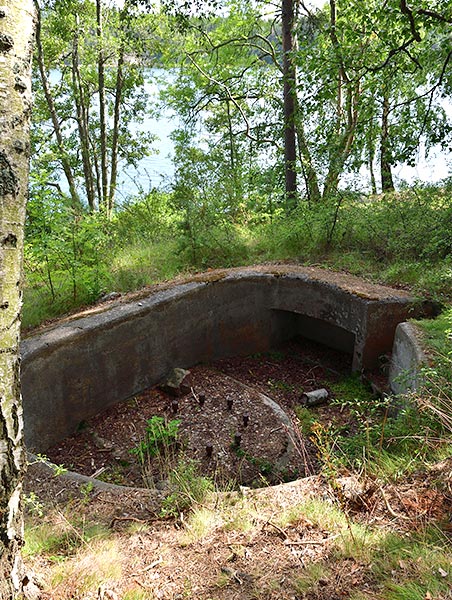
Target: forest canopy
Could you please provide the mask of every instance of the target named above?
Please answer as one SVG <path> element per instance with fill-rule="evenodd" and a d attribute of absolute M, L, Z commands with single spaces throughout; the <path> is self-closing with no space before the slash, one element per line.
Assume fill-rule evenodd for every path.
<path fill-rule="evenodd" d="M 421 182 L 396 180 L 399 165 L 415 165 L 423 156 L 451 149 L 451 3 L 421 1 L 411 6 L 405 0 L 375 1 L 331 0 L 318 9 L 301 1 L 283 0 L 281 5 L 251 0 L 163 3 L 159 7 L 134 0 L 118 5 L 89 0 L 34 1 L 39 14 L 34 69 L 34 110 L 32 166 L 26 253 L 28 296 L 43 299 L 40 315 L 26 316 L 27 325 L 97 298 L 110 290 L 127 290 L 185 270 L 283 258 L 316 262 L 320 256 L 354 272 L 374 273 L 391 283 L 384 270 L 402 261 L 401 276 L 417 282 L 418 260 L 434 261 L 435 290 L 442 294 L 444 269 L 436 261 L 448 260 L 451 236 L 441 228 L 448 222 L 447 179 L 430 189 Z M 149 119 L 160 116 L 172 121 L 174 178 L 157 187 L 135 176 L 136 191 L 122 190 L 124 175 L 158 150 L 158 141 L 147 126 Z M 411 234 L 402 234 L 408 219 Z M 362 248 L 369 260 L 362 266 Z M 158 97 L 150 93 L 151 87 L 159 89 Z"/>

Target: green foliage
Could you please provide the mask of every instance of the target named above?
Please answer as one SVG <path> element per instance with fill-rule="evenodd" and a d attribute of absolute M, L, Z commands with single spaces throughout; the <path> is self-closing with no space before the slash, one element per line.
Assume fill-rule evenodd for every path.
<path fill-rule="evenodd" d="M 162 503 L 161 515 L 165 517 L 174 517 L 185 511 L 195 504 L 203 501 L 209 493 L 214 491 L 215 486 L 212 480 L 199 474 L 199 466 L 196 461 L 180 456 L 176 465 L 168 474 L 168 480 L 169 486 L 172 491 L 164 499 Z"/>
<path fill-rule="evenodd" d="M 337 382 L 332 382 L 329 386 L 337 403 L 345 407 L 349 407 L 355 414 L 360 415 L 364 414 L 366 410 L 370 408 L 371 410 L 379 404 L 373 395 L 369 386 L 356 374 L 350 376 Z"/>
<path fill-rule="evenodd" d="M 178 249 L 180 260 L 193 266 L 202 268 L 224 266 L 230 266 L 246 260 L 246 243 L 245 230 L 240 226 L 243 209 L 241 196 L 237 184 L 231 183 L 230 173 L 224 171 L 223 158 L 216 153 L 209 153 L 187 146 L 190 140 L 184 132 L 175 136 L 176 148 L 176 155 L 179 159 L 177 174 L 177 179 L 172 197 L 172 203 L 175 213 L 180 215 L 178 226 Z"/>
<path fill-rule="evenodd" d="M 127 247 L 134 243 L 144 243 L 152 245 L 169 238 L 175 234 L 181 218 L 171 205 L 173 195 L 154 190 L 146 194 L 128 198 L 121 206 L 120 210 L 115 213 L 113 226 L 115 233 L 115 237 L 120 247 Z"/>
<path fill-rule="evenodd" d="M 443 300 L 449 298 L 452 282 L 450 189 L 446 187 L 419 187 L 383 197 L 359 198 L 352 194 L 345 195 L 337 212 L 334 204 L 301 205 L 288 216 L 276 214 L 269 220 L 265 205 L 255 205 L 256 213 L 247 208 L 233 214 L 225 209 L 214 194 L 204 196 L 178 187 L 172 194 L 156 192 L 130 202 L 109 221 L 101 214 L 77 214 L 54 193 L 42 193 L 32 186 L 26 230 L 25 264 L 26 274 L 23 322 L 26 327 L 94 301 L 104 292 L 133 290 L 193 269 L 234 266 L 270 260 L 292 260 L 323 265 L 392 284 L 411 286 L 416 293 Z"/>
<path fill-rule="evenodd" d="M 28 325 L 37 324 L 42 317 L 37 311 L 35 299 L 37 290 L 47 314 L 60 314 L 69 310 L 73 307 L 91 303 L 98 298 L 102 290 L 109 287 L 108 258 L 114 240 L 110 224 L 102 214 L 78 214 L 60 198 L 32 185 L 26 223 L 26 239 L 24 252 L 27 280 L 25 296 L 30 295 L 33 300 L 29 303 L 25 300 L 24 315 L 24 323 Z"/>
<path fill-rule="evenodd" d="M 81 497 L 82 495 L 82 500 L 86 505 L 90 501 L 92 493 L 94 489 L 94 483 L 90 481 L 80 487 Z"/>
<path fill-rule="evenodd" d="M 345 468 L 382 478 L 389 478 L 395 480 L 423 467 L 427 463 L 433 463 L 450 455 L 451 449 L 444 429 L 452 430 L 451 395 L 439 392 L 426 394 L 424 389 L 418 394 L 398 400 L 389 397 L 379 398 L 372 395 L 368 386 L 362 383 L 358 377 L 353 376 L 329 385 L 333 396 L 332 405 L 337 407 L 348 416 L 346 425 L 335 425 L 331 422 L 324 424 L 315 412 L 305 407 L 296 406 L 295 410 L 302 432 L 310 438 L 316 446 L 324 474 L 334 485 L 339 472 Z"/>
<path fill-rule="evenodd" d="M 443 310 L 441 314 L 434 319 L 428 319 L 416 321 L 417 326 L 421 328 L 424 333 L 424 341 L 440 356 L 447 357 L 451 352 L 450 341 L 452 338 L 452 307 L 448 307 Z"/>
<path fill-rule="evenodd" d="M 312 433 L 312 429 L 313 425 L 317 422 L 317 420 L 310 409 L 299 404 L 294 406 L 294 410 L 298 420 L 298 424 L 300 429 L 303 434 L 308 436 Z"/>
<path fill-rule="evenodd" d="M 43 463 L 50 467 L 55 477 L 59 477 L 67 472 L 67 469 L 62 465 L 58 465 L 54 464 L 49 461 L 48 457 L 42 454 L 38 453 L 35 457 L 36 459 L 35 463 L 30 463 L 28 464 Z"/>
<path fill-rule="evenodd" d="M 160 23 L 153 14 L 138 13 L 130 3 L 122 10 L 101 3 L 102 28 L 97 28 L 95 3 L 85 0 L 72 0 L 66 3 L 54 3 L 52 7 L 44 6 L 40 11 L 34 78 L 35 90 L 32 136 L 32 171 L 41 175 L 37 184 L 42 193 L 57 188 L 68 187 L 72 205 L 77 210 L 87 204 L 91 211 L 101 210 L 110 215 L 113 209 L 118 181 L 117 173 L 128 166 L 135 166 L 142 157 L 150 154 L 154 136 L 144 133 L 137 127 L 150 113 L 149 98 L 144 86 L 145 69 L 153 65 L 159 50 Z"/>
<path fill-rule="evenodd" d="M 256 483 L 262 485 L 263 481 L 265 477 L 270 477 L 273 475 L 277 476 L 275 465 L 266 459 L 254 456 L 250 453 L 237 446 L 233 442 L 231 446 L 234 450 L 237 456 L 247 461 L 258 469 L 260 477 L 258 478 Z"/>
<path fill-rule="evenodd" d="M 452 309 L 449 305 L 440 316 L 433 320 L 418 321 L 416 325 L 422 329 L 425 344 L 433 360 L 432 364 L 426 365 L 420 370 L 420 388 L 414 396 L 415 401 L 424 411 L 437 421 L 437 428 L 441 425 L 447 433 L 452 433 L 452 353 L 450 342 L 452 335 Z"/>
<path fill-rule="evenodd" d="M 154 416 L 147 421 L 145 439 L 138 444 L 135 448 L 131 449 L 131 453 L 136 456 L 142 464 L 150 458 L 154 457 L 160 454 L 167 455 L 174 449 L 177 443 L 179 430 L 180 420 L 174 419 L 168 422 L 162 417 Z"/>
<path fill-rule="evenodd" d="M 33 515 L 35 515 L 41 518 L 44 516 L 44 505 L 39 499 L 35 492 L 33 491 L 27 494 L 24 494 L 23 499 L 24 505 L 26 509 Z"/>

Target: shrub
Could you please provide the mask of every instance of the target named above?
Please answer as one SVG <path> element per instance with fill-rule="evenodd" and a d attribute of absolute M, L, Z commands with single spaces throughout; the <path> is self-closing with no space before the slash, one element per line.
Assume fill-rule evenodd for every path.
<path fill-rule="evenodd" d="M 139 461 L 143 464 L 148 459 L 156 456 L 160 454 L 167 455 L 174 449 L 177 444 L 180 420 L 175 419 L 165 423 L 164 417 L 154 416 L 147 421 L 145 437 L 135 448 L 131 449 L 131 453 L 138 457 Z"/>

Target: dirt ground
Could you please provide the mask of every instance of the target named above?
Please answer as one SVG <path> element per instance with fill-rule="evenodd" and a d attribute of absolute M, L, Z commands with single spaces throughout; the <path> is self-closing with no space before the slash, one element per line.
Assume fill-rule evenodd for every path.
<path fill-rule="evenodd" d="M 51 461 L 68 469 L 112 483 L 131 486 L 162 485 L 162 456 L 156 457 L 142 465 L 132 451 L 145 438 L 146 422 L 154 416 L 163 417 L 167 423 L 175 418 L 180 422 L 178 440 L 186 458 L 197 460 L 201 472 L 225 483 L 255 487 L 287 481 L 313 474 L 318 470 L 317 452 L 311 441 L 300 432 L 293 408 L 300 403 L 301 393 L 320 388 L 329 389 L 330 384 L 348 375 L 350 371 L 350 357 L 305 339 L 299 338 L 267 353 L 221 360 L 211 365 L 200 365 L 193 367 L 184 383 L 188 392 L 176 398 L 156 386 L 110 409 L 82 424 L 78 432 L 45 452 Z M 329 404 L 316 409 L 324 419 L 344 420 L 347 416 Z M 279 413 L 267 402 L 270 397 L 288 416 L 288 422 L 281 420 Z M 205 399 L 201 406 L 199 400 L 203 395 Z"/>

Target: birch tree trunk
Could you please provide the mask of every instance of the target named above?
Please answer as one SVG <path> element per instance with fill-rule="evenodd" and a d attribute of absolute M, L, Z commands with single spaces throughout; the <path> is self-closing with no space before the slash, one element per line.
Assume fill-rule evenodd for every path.
<path fill-rule="evenodd" d="M 24 585 L 20 551 L 23 541 L 23 531 L 21 498 L 22 478 L 25 465 L 22 412 L 19 383 L 19 352 L 23 231 L 28 181 L 29 139 L 29 123 L 31 108 L 31 66 L 34 13 L 33 0 L 5 0 L 0 9 L 0 345 L 0 600 L 9 600 L 21 593 Z"/>
<path fill-rule="evenodd" d="M 96 204 L 95 184 L 94 182 L 92 165 L 90 153 L 89 126 L 89 114 L 88 101 L 84 92 L 79 63 L 79 18 L 76 14 L 76 22 L 73 34 L 72 59 L 72 72 L 74 95 L 77 117 L 76 117 L 79 134 L 83 168 L 88 203 L 91 212 L 95 212 Z"/>
<path fill-rule="evenodd" d="M 96 12 L 98 49 L 98 88 L 99 102 L 100 148 L 101 154 L 100 158 L 101 168 L 101 195 L 98 203 L 103 207 L 108 217 L 110 216 L 110 210 L 108 192 L 108 176 L 107 153 L 107 126 L 106 109 L 105 86 L 105 79 L 104 62 L 105 60 L 103 48 L 104 40 L 103 41 L 102 9 L 101 0 L 96 0 Z"/>
<path fill-rule="evenodd" d="M 382 193 L 389 192 L 393 192 L 395 188 L 393 179 L 389 149 L 389 117 L 390 111 L 389 94 L 386 89 L 384 92 L 383 103 L 382 120 L 380 142 L 380 162 L 381 184 L 381 189 Z"/>

